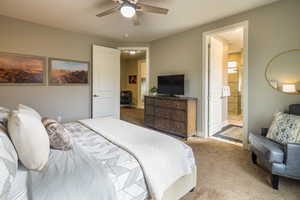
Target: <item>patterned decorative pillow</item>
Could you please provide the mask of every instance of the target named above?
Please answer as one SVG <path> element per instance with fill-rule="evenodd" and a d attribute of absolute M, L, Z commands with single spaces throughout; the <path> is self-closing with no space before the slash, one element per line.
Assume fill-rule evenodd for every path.
<path fill-rule="evenodd" d="M 69 132 L 63 125 L 59 123 L 55 120 L 50 119 L 46 118 L 43 118 L 42 121 L 47 131 L 49 137 L 50 145 L 53 149 L 61 150 L 66 151 L 72 149 L 72 141 L 71 136 Z"/>
<path fill-rule="evenodd" d="M 275 115 L 272 123 L 267 135 L 267 137 L 279 143 L 283 144 L 292 143 L 296 143 L 300 144 L 300 116 L 298 116 L 282 113 L 280 112 Z"/>
<path fill-rule="evenodd" d="M 2 127 L 7 128 L 7 124 L 10 113 L 10 110 L 6 109 L 7 108 L 0 107 L 0 125 L 2 125 Z"/>
<path fill-rule="evenodd" d="M 8 198 L 8 194 L 11 188 L 11 186 L 16 175 L 18 164 L 18 159 L 16 151 L 7 134 L 7 133 L 0 129 L 0 199 L 6 199 Z"/>

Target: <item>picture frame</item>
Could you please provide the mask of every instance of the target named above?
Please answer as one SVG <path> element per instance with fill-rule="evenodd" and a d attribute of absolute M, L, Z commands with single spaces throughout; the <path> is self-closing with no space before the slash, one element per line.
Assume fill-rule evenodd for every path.
<path fill-rule="evenodd" d="M 129 84 L 137 84 L 137 75 L 129 75 L 128 80 L 129 80 Z"/>
<path fill-rule="evenodd" d="M 0 52 L 0 86 L 37 86 L 46 85 L 46 81 L 47 75 L 46 77 L 47 67 L 47 58 L 42 56 L 27 55 L 23 54 L 12 53 Z"/>
<path fill-rule="evenodd" d="M 82 61 L 66 59 L 54 58 L 49 58 L 48 61 L 48 84 L 51 85 L 57 85 L 55 86 L 62 85 L 88 85 L 90 81 L 90 63 L 87 61 Z"/>

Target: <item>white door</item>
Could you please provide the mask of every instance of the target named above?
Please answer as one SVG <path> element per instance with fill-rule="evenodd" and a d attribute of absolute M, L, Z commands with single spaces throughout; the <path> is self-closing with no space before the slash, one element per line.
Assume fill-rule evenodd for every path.
<path fill-rule="evenodd" d="M 138 108 L 144 108 L 144 97 L 146 94 L 147 90 L 146 86 L 147 80 L 147 67 L 146 60 L 139 60 L 138 63 Z"/>
<path fill-rule="evenodd" d="M 93 46 L 93 67 L 92 100 L 92 118 L 105 117 L 109 117 L 120 118 L 120 50 L 94 45 Z"/>
<path fill-rule="evenodd" d="M 215 38 L 211 37 L 210 43 L 209 58 L 209 135 L 211 136 L 213 135 L 222 129 L 223 124 L 222 119 L 222 98 L 223 76 L 223 43 Z"/>

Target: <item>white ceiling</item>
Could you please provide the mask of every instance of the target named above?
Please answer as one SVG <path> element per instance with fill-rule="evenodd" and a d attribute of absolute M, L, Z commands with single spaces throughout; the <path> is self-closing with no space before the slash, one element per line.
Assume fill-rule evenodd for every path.
<path fill-rule="evenodd" d="M 141 14 L 141 26 L 134 26 L 130 20 L 123 17 L 118 13 L 102 18 L 96 18 L 96 14 L 111 7 L 110 0 L 0 0 L 0 14 L 36 23 L 71 31 L 101 36 L 117 42 L 148 42 L 179 32 L 228 16 L 235 14 L 257 7 L 277 1 L 278 0 L 185 0 L 140 0 L 140 2 L 171 9 L 167 16 L 147 13 Z M 124 37 L 127 33 L 128 37 Z"/>

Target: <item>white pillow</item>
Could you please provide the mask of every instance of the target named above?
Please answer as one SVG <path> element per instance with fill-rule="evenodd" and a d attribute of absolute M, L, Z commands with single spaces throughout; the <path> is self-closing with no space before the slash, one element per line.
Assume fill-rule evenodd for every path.
<path fill-rule="evenodd" d="M 27 112 L 31 113 L 32 115 L 36 117 L 40 120 L 42 119 L 41 115 L 34 109 L 28 106 L 21 104 L 18 105 L 18 110 L 22 112 L 24 111 Z"/>
<path fill-rule="evenodd" d="M 47 132 L 41 121 L 27 112 L 13 111 L 10 117 L 8 122 L 8 126 L 9 134 L 14 145 L 16 149 L 20 160 L 27 169 L 39 171 L 43 169 L 46 164 L 47 164 L 50 150 L 49 140 Z"/>

